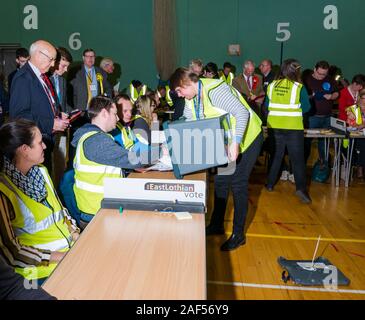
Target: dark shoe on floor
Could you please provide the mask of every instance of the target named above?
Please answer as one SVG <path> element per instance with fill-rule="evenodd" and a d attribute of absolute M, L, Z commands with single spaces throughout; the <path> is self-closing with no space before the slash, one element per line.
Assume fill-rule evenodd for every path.
<path fill-rule="evenodd" d="M 245 236 L 236 234 L 232 234 L 228 240 L 222 244 L 222 245 L 220 249 L 222 251 L 230 251 L 235 249 L 239 247 L 240 246 L 245 244 L 246 240 Z"/>
<path fill-rule="evenodd" d="M 297 190 L 296 193 L 296 195 L 300 198 L 302 202 L 308 204 L 312 202 L 312 201 L 308 193 L 308 192 L 300 190 Z"/>
<path fill-rule="evenodd" d="M 206 236 L 215 235 L 224 235 L 225 233 L 225 231 L 223 227 L 220 227 L 214 226 L 210 224 L 206 227 Z"/>
<path fill-rule="evenodd" d="M 267 184 L 266 183 L 265 188 L 268 190 L 266 191 L 273 192 L 274 188 L 273 190 L 273 186 Z"/>

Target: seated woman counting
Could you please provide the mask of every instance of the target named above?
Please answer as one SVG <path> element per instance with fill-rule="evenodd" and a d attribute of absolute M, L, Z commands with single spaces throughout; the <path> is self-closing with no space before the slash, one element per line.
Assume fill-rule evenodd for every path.
<path fill-rule="evenodd" d="M 42 141 L 42 135 L 34 122 L 21 119 L 7 123 L 0 128 L 1 171 L 0 176 L 0 187 L 2 202 L 2 210 L 6 211 L 1 213 L 1 238 L 3 253 L 11 265 L 15 267 L 15 271 L 28 279 L 43 279 L 48 277 L 62 258 L 79 236 L 79 230 L 60 201 L 46 168 L 40 164 L 44 161 L 44 153 L 45 145 Z"/>
<path fill-rule="evenodd" d="M 260 119 L 252 110 L 236 89 L 219 79 L 199 79 L 199 76 L 184 68 L 178 68 L 170 78 L 170 86 L 179 96 L 185 98 L 184 116 L 187 120 L 194 121 L 201 119 L 218 117 L 222 115 L 228 115 L 230 124 L 230 130 L 234 138 L 230 140 L 229 153 L 230 161 L 235 164 L 234 173 L 216 174 L 214 185 L 215 190 L 214 207 L 210 223 L 206 230 L 206 235 L 224 234 L 224 217 L 230 188 L 232 188 L 234 203 L 234 212 L 233 231 L 231 236 L 220 248 L 224 251 L 233 250 L 244 244 L 246 240 L 244 233 L 244 229 L 248 208 L 248 183 L 249 177 L 260 152 L 263 139 Z"/>

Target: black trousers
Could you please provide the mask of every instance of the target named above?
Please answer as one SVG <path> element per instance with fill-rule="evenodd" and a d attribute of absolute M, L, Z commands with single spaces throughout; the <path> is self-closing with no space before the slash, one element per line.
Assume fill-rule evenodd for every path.
<path fill-rule="evenodd" d="M 217 174 L 215 177 L 215 187 L 214 210 L 212 214 L 210 225 L 218 227 L 223 227 L 224 223 L 224 218 L 230 189 L 232 189 L 234 204 L 233 234 L 243 234 L 248 208 L 248 187 L 249 177 L 259 155 L 263 141 L 262 132 L 254 141 L 246 151 L 239 156 L 236 162 L 236 169 L 234 173 L 230 175 L 221 175 Z"/>
<path fill-rule="evenodd" d="M 274 186 L 277 181 L 285 151 L 285 148 L 287 148 L 289 157 L 292 167 L 293 174 L 295 179 L 296 189 L 304 191 L 306 190 L 306 170 L 304 156 L 304 130 L 299 130 L 273 129 L 274 136 L 275 142 L 275 148 L 274 157 L 268 176 L 268 180 L 267 184 L 270 186 Z"/>

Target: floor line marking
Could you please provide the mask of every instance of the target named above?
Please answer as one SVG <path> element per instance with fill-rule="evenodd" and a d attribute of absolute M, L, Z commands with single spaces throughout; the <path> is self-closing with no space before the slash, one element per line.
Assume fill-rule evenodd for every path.
<path fill-rule="evenodd" d="M 317 241 L 319 237 L 289 236 L 275 235 L 265 234 L 247 233 L 246 236 L 248 237 L 269 238 L 283 239 L 294 240 L 304 240 Z M 361 239 L 352 239 L 332 238 L 321 238 L 321 241 L 332 242 L 338 242 L 359 243 L 365 243 L 365 240 Z M 226 235 L 230 235 L 230 233 L 226 233 Z"/>
<path fill-rule="evenodd" d="M 282 285 L 274 285 L 262 284 L 250 283 L 234 282 L 212 281 L 208 281 L 208 284 L 223 285 L 230 286 L 243 287 L 247 287 L 267 289 L 289 290 L 298 291 L 307 291 L 337 293 L 348 293 L 365 295 L 365 290 L 360 290 L 338 289 L 331 289 L 311 287 L 288 286 Z"/>

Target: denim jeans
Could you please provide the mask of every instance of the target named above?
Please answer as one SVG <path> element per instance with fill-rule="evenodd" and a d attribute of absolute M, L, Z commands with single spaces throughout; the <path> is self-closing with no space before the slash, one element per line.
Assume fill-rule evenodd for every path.
<path fill-rule="evenodd" d="M 270 171 L 268 177 L 268 186 L 274 186 L 278 179 L 279 174 L 286 148 L 287 148 L 290 161 L 295 180 L 296 188 L 297 190 L 306 191 L 306 168 L 304 160 L 304 130 L 298 130 L 273 129 L 275 141 L 275 152 L 274 157 Z"/>
<path fill-rule="evenodd" d="M 230 187 L 232 188 L 234 207 L 233 232 L 235 234 L 242 235 L 244 231 L 244 227 L 248 208 L 248 183 L 251 172 L 259 155 L 263 141 L 263 136 L 261 132 L 260 134 L 253 142 L 246 151 L 240 154 L 236 162 L 236 171 L 231 175 L 216 175 L 214 186 L 215 190 L 214 207 L 210 223 L 212 226 L 219 227 L 223 227 L 224 223 L 224 219 Z"/>
<path fill-rule="evenodd" d="M 309 117 L 309 128 L 318 129 L 316 128 L 322 129 L 322 128 L 326 129 L 330 128 L 330 116 L 311 116 L 313 117 Z M 324 153 L 325 148 L 324 143 L 324 139 L 318 139 L 318 151 L 320 160 L 325 160 L 325 151 Z M 312 140 L 307 138 L 305 142 L 307 146 L 306 149 L 308 153 L 307 155 L 306 153 L 306 161 L 309 157 L 310 153 L 310 148 Z"/>

